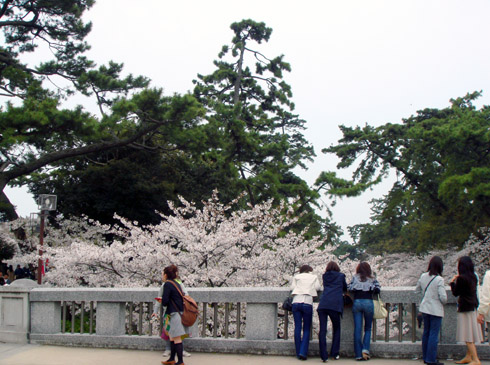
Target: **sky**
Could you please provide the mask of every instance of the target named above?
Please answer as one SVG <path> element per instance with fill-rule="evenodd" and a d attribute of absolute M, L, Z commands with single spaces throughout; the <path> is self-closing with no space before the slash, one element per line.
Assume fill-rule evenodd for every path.
<path fill-rule="evenodd" d="M 488 46 L 490 2 L 486 0 L 459 1 L 453 0 L 337 0 L 312 0 L 304 1 L 276 0 L 239 2 L 230 0 L 186 1 L 140 0 L 98 0 L 84 18 L 93 22 L 93 29 L 87 40 L 92 47 L 87 55 L 101 65 L 111 60 L 124 63 L 126 72 L 149 77 L 153 86 L 163 88 L 166 94 L 185 93 L 193 88 L 192 80 L 199 74 L 207 74 L 214 70 L 213 62 L 224 44 L 229 44 L 233 35 L 229 27 L 231 23 L 246 19 L 265 22 L 273 31 L 270 41 L 258 47 L 269 59 L 282 54 L 293 70 L 283 78 L 292 86 L 295 113 L 307 121 L 304 136 L 314 146 L 317 157 L 308 166 L 308 171 L 298 169 L 297 173 L 311 185 L 322 171 L 336 170 L 336 156 L 322 154 L 322 149 L 336 143 L 341 137 L 338 125 L 357 126 L 398 123 L 425 108 L 444 108 L 449 106 L 449 100 L 477 90 L 484 92 L 476 106 L 490 105 L 490 50 Z M 360 197 L 339 200 L 332 209 L 334 221 L 345 227 L 370 221 L 369 200 L 386 194 L 394 181 L 393 177 Z M 6 193 L 23 217 L 38 209 L 25 190 L 7 189 Z M 339 171 L 340 176 L 349 177 L 349 171 Z M 323 203 L 330 206 L 330 201 L 324 197 Z"/>

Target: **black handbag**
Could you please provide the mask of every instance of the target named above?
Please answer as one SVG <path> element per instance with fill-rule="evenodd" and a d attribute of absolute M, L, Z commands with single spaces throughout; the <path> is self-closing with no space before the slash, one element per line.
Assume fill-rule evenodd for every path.
<path fill-rule="evenodd" d="M 288 311 L 292 311 L 292 305 L 293 299 L 292 295 L 290 295 L 283 301 L 282 308 L 282 309 Z"/>
<path fill-rule="evenodd" d="M 353 303 L 353 300 L 349 293 L 344 293 L 343 296 L 343 300 L 344 306 L 345 308 L 349 308 L 352 307 Z"/>

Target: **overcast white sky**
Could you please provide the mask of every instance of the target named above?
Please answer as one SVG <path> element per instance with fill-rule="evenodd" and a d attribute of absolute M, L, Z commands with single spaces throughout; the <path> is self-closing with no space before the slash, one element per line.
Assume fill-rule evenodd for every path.
<path fill-rule="evenodd" d="M 249 18 L 266 23 L 273 31 L 270 41 L 259 48 L 270 58 L 282 54 L 292 67 L 292 72 L 284 77 L 292 87 L 297 114 L 307 121 L 306 137 L 314 146 L 318 157 L 308 170 L 297 172 L 312 184 L 321 171 L 335 169 L 336 158 L 321 153 L 321 149 L 335 143 L 341 136 L 337 125 L 377 125 L 389 122 L 395 123 L 426 107 L 443 108 L 449 105 L 449 99 L 477 90 L 483 90 L 483 96 L 477 105 L 490 104 L 490 52 L 489 48 L 490 22 L 490 2 L 486 0 L 459 1 L 453 0 L 376 0 L 310 0 L 302 2 L 287 0 L 246 1 L 216 0 L 203 1 L 121 0 L 99 0 L 85 18 L 93 22 L 93 30 L 87 40 L 92 46 L 89 56 L 101 64 L 111 60 L 125 63 L 125 71 L 150 77 L 153 86 L 163 87 L 167 94 L 184 93 L 192 89 L 197 73 L 206 74 L 215 69 L 212 63 L 223 45 L 232 39 L 231 23 Z M 335 206 L 333 219 L 344 227 L 368 221 L 370 212 L 367 200 L 385 194 L 390 185 L 385 185 L 360 198 L 343 199 Z M 36 210 L 36 206 L 26 194 L 8 188 L 6 192 L 23 217 Z"/>

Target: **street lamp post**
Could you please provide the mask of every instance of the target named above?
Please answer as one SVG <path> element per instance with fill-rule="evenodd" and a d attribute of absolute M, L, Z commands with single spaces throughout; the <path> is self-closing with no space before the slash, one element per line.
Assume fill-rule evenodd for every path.
<path fill-rule="evenodd" d="M 45 217 L 49 211 L 56 210 L 57 200 L 57 196 L 55 195 L 43 194 L 39 196 L 38 202 L 38 206 L 40 211 L 40 234 L 39 238 L 40 243 L 38 265 L 37 274 L 38 278 L 37 280 L 38 284 L 42 284 L 42 274 L 43 258 L 42 260 L 43 250 L 44 227 Z"/>

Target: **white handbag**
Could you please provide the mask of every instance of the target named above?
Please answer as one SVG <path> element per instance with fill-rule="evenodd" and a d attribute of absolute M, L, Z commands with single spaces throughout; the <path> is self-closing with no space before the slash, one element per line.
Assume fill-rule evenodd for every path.
<path fill-rule="evenodd" d="M 379 295 L 378 295 L 376 299 L 373 299 L 374 309 L 374 314 L 373 318 L 376 319 L 383 319 L 387 317 L 388 313 L 386 308 Z"/>

